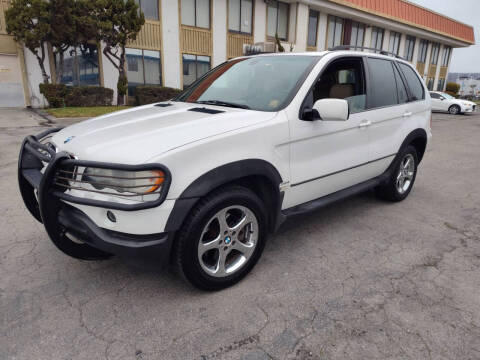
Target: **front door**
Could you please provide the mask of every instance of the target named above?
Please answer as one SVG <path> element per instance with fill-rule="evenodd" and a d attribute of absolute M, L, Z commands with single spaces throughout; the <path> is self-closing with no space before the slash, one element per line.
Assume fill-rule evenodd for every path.
<path fill-rule="evenodd" d="M 362 182 L 369 179 L 369 174 L 364 169 L 368 161 L 369 149 L 368 119 L 366 109 L 366 86 L 364 66 L 362 57 L 350 57 L 335 60 L 324 70 L 307 96 L 298 115 L 293 118 L 289 119 L 291 135 L 291 191 L 284 204 L 286 208 L 300 204 L 335 192 Z M 350 116 L 347 121 L 324 121 L 319 119 L 311 121 L 301 119 L 303 108 L 311 109 L 316 101 L 323 98 L 338 98 L 345 99 L 349 102 Z"/>
<path fill-rule="evenodd" d="M 444 104 L 445 102 L 443 98 L 440 94 L 431 92 L 433 93 L 430 93 L 431 99 L 432 110 L 435 111 L 444 111 L 446 110 Z"/>

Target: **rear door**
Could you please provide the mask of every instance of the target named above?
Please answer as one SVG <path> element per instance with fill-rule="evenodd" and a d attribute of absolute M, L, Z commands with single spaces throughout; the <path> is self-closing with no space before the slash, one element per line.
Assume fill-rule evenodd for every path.
<path fill-rule="evenodd" d="M 399 71 L 396 67 L 394 61 L 384 58 L 370 57 L 367 59 L 369 76 L 369 84 L 367 98 L 367 102 L 369 110 L 369 119 L 371 122 L 369 129 L 370 143 L 369 161 L 374 170 L 376 176 L 382 174 L 387 168 L 393 159 L 406 135 L 408 126 L 407 124 L 412 114 L 408 102 L 408 95 L 405 83 Z"/>

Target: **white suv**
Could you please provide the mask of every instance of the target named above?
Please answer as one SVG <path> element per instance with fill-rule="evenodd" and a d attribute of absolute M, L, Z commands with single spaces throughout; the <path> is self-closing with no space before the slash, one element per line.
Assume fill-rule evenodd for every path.
<path fill-rule="evenodd" d="M 430 126 L 431 113 L 429 93 L 413 67 L 406 61 L 378 54 L 353 51 L 328 51 L 318 53 L 266 55 L 233 59 L 216 67 L 171 101 L 134 108 L 82 122 L 63 129 L 52 129 L 24 140 L 19 159 L 19 184 L 25 204 L 35 218 L 43 223 L 53 243 L 65 253 L 79 259 L 105 259 L 114 254 L 122 257 L 163 262 L 174 261 L 188 280 L 200 289 L 223 289 L 237 282 L 251 270 L 260 257 L 269 233 L 274 233 L 287 216 L 302 213 L 374 187 L 380 197 L 392 201 L 400 201 L 406 198 L 411 190 L 431 133 Z"/>

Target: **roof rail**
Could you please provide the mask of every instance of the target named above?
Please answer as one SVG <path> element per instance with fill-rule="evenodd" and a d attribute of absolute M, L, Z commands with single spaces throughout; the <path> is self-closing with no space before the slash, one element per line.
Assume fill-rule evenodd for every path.
<path fill-rule="evenodd" d="M 339 45 L 341 46 L 337 46 L 328 49 L 329 51 L 350 50 L 358 50 L 356 49 L 365 50 L 373 50 L 374 52 L 382 54 L 382 55 L 391 56 L 399 59 L 406 60 L 406 59 L 394 53 L 383 50 L 381 50 L 374 48 L 361 46 L 353 45 Z"/>

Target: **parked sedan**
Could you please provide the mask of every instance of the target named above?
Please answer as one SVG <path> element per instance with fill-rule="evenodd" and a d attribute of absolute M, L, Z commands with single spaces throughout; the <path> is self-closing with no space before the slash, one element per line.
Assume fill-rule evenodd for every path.
<path fill-rule="evenodd" d="M 432 108 L 433 111 L 437 111 L 448 112 L 453 115 L 459 114 L 470 113 L 476 111 L 476 103 L 467 100 L 457 99 L 450 95 L 442 92 L 430 92 Z"/>

